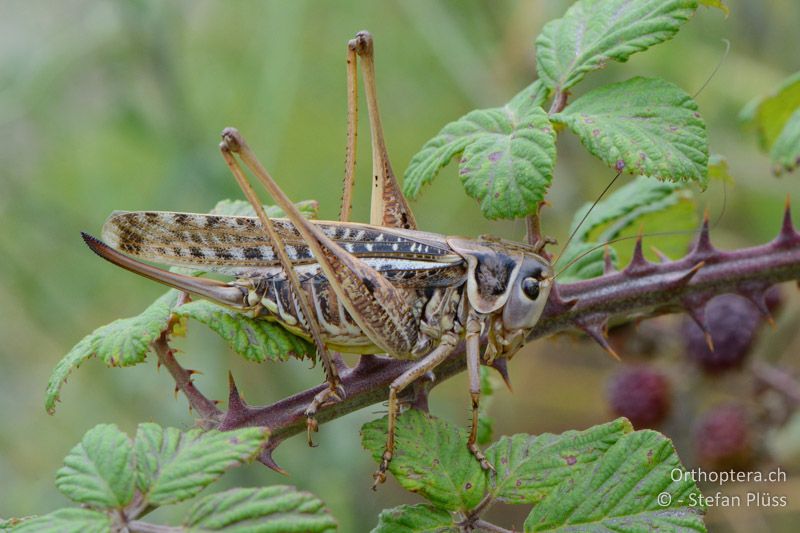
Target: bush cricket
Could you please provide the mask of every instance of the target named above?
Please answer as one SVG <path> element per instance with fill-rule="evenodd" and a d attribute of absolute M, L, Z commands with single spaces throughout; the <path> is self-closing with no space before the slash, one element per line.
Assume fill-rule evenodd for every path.
<path fill-rule="evenodd" d="M 314 342 L 325 370 L 327 386 L 306 409 L 309 439 L 316 428 L 315 413 L 322 404 L 339 400 L 345 395 L 330 351 L 364 354 L 386 354 L 390 357 L 417 361 L 390 385 L 387 442 L 373 487 L 383 482 L 394 451 L 395 422 L 400 409 L 398 394 L 445 360 L 461 340 L 465 341 L 473 422 L 466 445 L 484 469 L 493 469 L 476 443 L 480 391 L 479 364 L 510 357 L 524 344 L 527 332 L 537 323 L 553 283 L 553 268 L 542 248 L 545 243 L 523 244 L 487 237 L 468 239 L 420 231 L 390 165 L 379 119 L 371 35 L 363 31 L 348 43 L 348 131 L 343 198 L 339 221 L 311 221 L 304 218 L 261 164 L 236 129 L 224 129 L 220 149 L 225 160 L 254 209 L 258 217 L 223 216 L 168 212 L 115 212 L 103 225 L 102 242 L 84 233 L 84 239 L 93 251 L 116 265 L 156 281 L 251 315 L 278 322 L 289 330 Z M 351 192 L 354 184 L 357 125 L 357 60 L 361 59 L 372 141 L 373 174 L 370 224 L 350 223 Z M 286 219 L 269 219 L 245 176 L 243 165 L 252 172 L 286 214 Z M 175 266 L 193 267 L 234 277 L 229 282 L 178 274 L 146 264 L 139 259 Z M 487 348 L 481 355 L 481 337 L 486 338 Z"/>

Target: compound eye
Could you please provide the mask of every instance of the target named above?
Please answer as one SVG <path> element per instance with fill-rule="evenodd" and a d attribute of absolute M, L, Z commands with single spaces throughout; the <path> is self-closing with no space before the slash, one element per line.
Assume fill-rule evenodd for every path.
<path fill-rule="evenodd" d="M 534 300 L 538 298 L 540 291 L 539 280 L 533 277 L 527 277 L 522 282 L 522 289 L 525 294 L 529 299 Z"/>

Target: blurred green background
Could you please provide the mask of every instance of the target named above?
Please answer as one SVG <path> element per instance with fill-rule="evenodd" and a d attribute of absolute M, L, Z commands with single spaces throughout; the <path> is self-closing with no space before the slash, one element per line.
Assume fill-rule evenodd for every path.
<path fill-rule="evenodd" d="M 380 101 L 390 154 L 399 175 L 415 151 L 447 122 L 474 108 L 500 105 L 535 78 L 534 38 L 547 20 L 561 16 L 570 2 L 546 0 L 330 2 L 290 1 L 86 1 L 35 2 L 0 0 L 0 398 L 0 517 L 45 513 L 67 503 L 52 483 L 63 456 L 92 425 L 114 421 L 131 434 L 142 420 L 186 428 L 194 423 L 183 398 L 173 398 L 171 379 L 152 361 L 131 369 L 108 369 L 93 360 L 72 375 L 55 417 L 43 411 L 44 387 L 52 367 L 84 334 L 114 319 L 139 313 L 163 288 L 100 261 L 80 242 L 81 229 L 97 234 L 106 216 L 114 209 L 206 211 L 219 199 L 241 197 L 217 150 L 219 132 L 229 124 L 238 127 L 291 198 L 320 200 L 322 218 L 337 217 L 345 142 L 345 44 L 358 30 L 369 29 L 375 36 Z M 725 191 L 716 183 L 698 201 L 715 215 L 728 206 L 712 238 L 724 248 L 762 243 L 776 234 L 785 193 L 799 190 L 797 176 L 771 177 L 767 158 L 757 151 L 754 133 L 743 130 L 736 119 L 741 106 L 798 69 L 800 3 L 730 1 L 731 15 L 702 8 L 674 40 L 590 76 L 578 91 L 636 75 L 665 77 L 692 94 L 702 86 L 724 54 L 723 38 L 731 41 L 730 53 L 697 99 L 708 125 L 711 151 L 727 155 L 736 182 Z M 582 428 L 611 418 L 604 400 L 605 378 L 620 366 L 591 344 L 564 339 L 535 343 L 516 356 L 511 366 L 514 394 L 499 389 L 492 407 L 497 435 Z M 375 524 L 379 509 L 418 500 L 390 481 L 377 494 L 369 490 L 374 463 L 360 447 L 358 428 L 383 408 L 376 406 L 322 427 L 314 450 L 296 436 L 278 450 L 275 460 L 292 474 L 289 480 L 257 464 L 227 475 L 219 486 L 290 483 L 321 495 L 346 531 L 365 531 Z M 300 362 L 256 366 L 241 361 L 200 324 L 191 324 L 189 338 L 177 342 L 184 364 L 204 372 L 197 383 L 211 398 L 226 398 L 226 371 L 233 371 L 248 402 L 270 402 L 322 381 L 321 370 Z M 566 133 L 560 136 L 557 172 L 544 222 L 546 232 L 563 240 L 574 209 L 598 193 L 613 175 Z M 517 240 L 524 235 L 522 222 L 489 223 L 481 219 L 477 205 L 462 192 L 454 168 L 448 168 L 413 206 L 421 228 L 446 234 L 494 233 Z M 708 518 L 713 530 L 750 531 L 790 529 L 800 512 L 800 478 L 790 470 L 789 481 L 772 491 L 790 495 L 788 508 L 776 510 L 713 510 Z M 468 406 L 464 375 L 435 389 L 432 411 L 458 423 L 466 423 Z M 364 111 L 360 141 L 361 164 L 353 219 L 368 220 L 369 135 Z M 774 335 L 780 338 L 797 315 L 797 291 L 786 291 L 790 301 Z M 786 355 L 800 351 L 796 337 L 778 344 Z M 693 379 L 681 386 L 714 387 L 714 383 Z M 679 453 L 690 462 L 691 452 L 678 441 Z M 524 513 L 501 521 L 521 525 Z"/>

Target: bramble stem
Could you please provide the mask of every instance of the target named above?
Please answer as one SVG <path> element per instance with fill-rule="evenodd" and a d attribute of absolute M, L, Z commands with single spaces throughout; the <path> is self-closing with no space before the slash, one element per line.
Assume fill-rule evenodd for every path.
<path fill-rule="evenodd" d="M 641 261 L 622 271 L 609 273 L 597 278 L 569 284 L 557 284 L 541 318 L 528 337 L 530 341 L 564 331 L 579 329 L 586 331 L 601 329 L 610 320 L 618 321 L 679 311 L 700 311 L 707 300 L 718 294 L 737 292 L 751 296 L 775 283 L 800 279 L 800 234 L 786 230 L 770 244 L 728 252 L 719 251 L 711 247 L 706 234 L 704 244 L 682 259 L 658 264 Z M 388 385 L 414 363 L 377 356 L 363 359 L 356 367 L 343 370 L 341 376 L 347 396 L 343 401 L 320 408 L 316 418 L 321 424 L 369 405 L 385 401 L 388 396 Z M 250 407 L 227 413 L 219 428 L 225 430 L 249 426 L 268 426 L 272 433 L 267 455 L 284 439 L 306 430 L 304 409 L 324 385 L 298 393 L 265 407 Z M 435 370 L 436 384 L 466 369 L 463 343 Z"/>
<path fill-rule="evenodd" d="M 176 390 L 180 390 L 186 397 L 190 405 L 201 416 L 201 426 L 209 429 L 217 426 L 223 414 L 213 401 L 204 396 L 195 386 L 191 378 L 193 372 L 182 367 L 175 358 L 174 353 L 168 343 L 168 334 L 166 330 L 152 345 L 161 365 L 168 369 L 176 384 Z"/>

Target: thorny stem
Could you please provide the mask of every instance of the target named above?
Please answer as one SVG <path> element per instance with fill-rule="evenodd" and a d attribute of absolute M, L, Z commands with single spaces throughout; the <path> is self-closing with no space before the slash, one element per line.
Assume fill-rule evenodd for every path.
<path fill-rule="evenodd" d="M 222 416 L 222 412 L 213 401 L 204 396 L 195 386 L 191 378 L 193 372 L 182 367 L 175 358 L 174 353 L 168 343 L 168 333 L 170 326 L 152 345 L 159 361 L 169 372 L 175 381 L 176 385 L 176 390 L 180 390 L 187 398 L 191 407 L 200 415 L 201 419 L 200 425 L 208 429 L 215 427 L 218 423 Z"/>
<path fill-rule="evenodd" d="M 600 277 L 571 284 L 559 284 L 554 288 L 542 317 L 529 335 L 528 341 L 570 330 L 582 329 L 599 342 L 604 343 L 603 331 L 609 320 L 620 321 L 683 310 L 702 318 L 705 303 L 715 295 L 736 291 L 752 298 L 761 296 L 767 287 L 776 283 L 800 279 L 800 235 L 793 228 L 787 214 L 781 235 L 768 244 L 725 253 L 712 247 L 705 227 L 694 251 L 682 259 L 658 264 L 645 261 L 640 251 L 628 268 L 619 272 L 610 272 Z M 269 426 L 272 436 L 261 460 L 270 465 L 272 452 L 283 440 L 306 430 L 304 410 L 324 384 L 263 407 L 244 405 L 234 388 L 230 397 L 238 406 L 228 410 L 217 428 L 227 430 L 249 426 Z M 387 400 L 389 384 L 414 363 L 376 356 L 362 359 L 357 366 L 342 370 L 341 377 L 347 396 L 343 401 L 321 407 L 317 415 L 318 422 L 324 423 L 364 407 Z M 464 370 L 466 364 L 463 344 L 435 370 L 437 384 Z"/>

